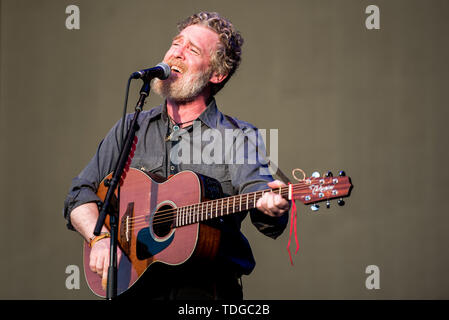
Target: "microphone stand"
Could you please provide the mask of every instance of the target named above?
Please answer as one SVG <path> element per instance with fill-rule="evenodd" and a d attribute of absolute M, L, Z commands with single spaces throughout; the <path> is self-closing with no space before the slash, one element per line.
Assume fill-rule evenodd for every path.
<path fill-rule="evenodd" d="M 148 97 L 150 89 L 150 77 L 145 77 L 143 80 L 143 85 L 140 91 L 140 97 L 135 108 L 135 113 L 125 139 L 125 143 L 120 153 L 112 178 L 107 184 L 108 190 L 99 214 L 96 226 L 94 230 L 94 235 L 99 236 L 107 214 L 110 218 L 110 232 L 111 236 L 110 247 L 110 261 L 108 270 L 107 289 L 106 299 L 111 300 L 117 297 L 117 250 L 118 228 L 118 216 L 119 212 L 111 209 L 110 207 L 113 195 L 119 184 L 127 162 L 130 157 L 131 149 L 134 143 L 135 134 L 139 130 L 139 126 L 137 120 L 145 102 L 146 97 Z"/>

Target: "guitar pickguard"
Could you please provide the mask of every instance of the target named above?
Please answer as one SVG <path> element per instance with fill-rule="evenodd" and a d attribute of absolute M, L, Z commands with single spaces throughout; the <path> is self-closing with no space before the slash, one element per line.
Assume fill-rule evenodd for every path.
<path fill-rule="evenodd" d="M 152 257 L 158 253 L 162 251 L 170 245 L 176 233 L 172 232 L 169 238 L 160 241 L 155 239 L 150 231 L 149 226 L 140 230 L 137 235 L 136 244 L 136 255 L 139 260 L 144 260 Z"/>

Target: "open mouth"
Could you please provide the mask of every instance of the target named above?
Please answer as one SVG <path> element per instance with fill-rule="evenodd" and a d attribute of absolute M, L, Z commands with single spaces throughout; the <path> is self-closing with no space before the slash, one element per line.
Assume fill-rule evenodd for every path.
<path fill-rule="evenodd" d="M 171 66 L 171 70 L 176 73 L 182 73 L 181 67 L 180 69 L 178 66 L 173 66 L 175 65 Z"/>

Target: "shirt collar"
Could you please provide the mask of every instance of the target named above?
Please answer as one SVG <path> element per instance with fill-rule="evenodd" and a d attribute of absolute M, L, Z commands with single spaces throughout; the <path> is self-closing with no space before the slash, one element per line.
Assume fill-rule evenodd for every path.
<path fill-rule="evenodd" d="M 204 123 L 210 128 L 216 129 L 217 128 L 217 124 L 219 117 L 220 112 L 219 111 L 216 105 L 216 100 L 212 97 L 209 102 L 206 109 L 203 112 L 199 117 L 200 120 Z"/>
<path fill-rule="evenodd" d="M 200 115 L 198 118 L 200 120 L 210 128 L 216 129 L 220 113 L 221 112 L 217 109 L 215 98 L 211 97 L 205 110 Z M 151 110 L 150 120 L 156 118 L 159 114 L 164 122 L 168 121 L 167 110 L 166 100 L 163 104 Z"/>

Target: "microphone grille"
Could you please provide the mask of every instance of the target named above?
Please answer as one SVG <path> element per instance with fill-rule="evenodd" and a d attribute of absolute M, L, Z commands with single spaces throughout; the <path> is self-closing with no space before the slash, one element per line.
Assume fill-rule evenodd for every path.
<path fill-rule="evenodd" d="M 163 70 L 163 76 L 159 78 L 162 80 L 163 80 L 167 79 L 170 75 L 171 71 L 170 67 L 165 63 L 162 62 L 156 65 L 158 66 L 155 67 L 161 67 Z"/>

